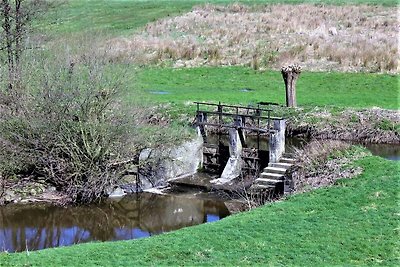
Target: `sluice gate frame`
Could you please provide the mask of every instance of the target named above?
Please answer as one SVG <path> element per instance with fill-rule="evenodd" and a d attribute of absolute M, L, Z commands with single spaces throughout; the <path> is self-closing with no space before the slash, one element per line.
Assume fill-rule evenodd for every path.
<path fill-rule="evenodd" d="M 214 172 L 222 172 L 224 155 L 226 159 L 226 151 L 221 151 L 222 147 L 221 137 L 224 131 L 230 132 L 230 137 L 229 143 L 230 150 L 237 145 L 239 141 L 241 146 L 242 171 L 242 175 L 258 176 L 261 167 L 260 138 L 263 135 L 267 135 L 270 140 L 272 135 L 275 134 L 280 130 L 275 128 L 275 122 L 283 120 L 283 118 L 271 116 L 272 109 L 261 108 L 259 104 L 257 107 L 247 106 L 229 105 L 218 103 L 218 104 L 203 102 L 194 102 L 196 105 L 196 121 L 195 125 L 198 126 L 204 142 L 203 151 L 203 166 L 206 170 Z M 215 127 L 217 130 L 218 144 L 211 144 L 207 135 L 206 126 Z M 246 140 L 245 133 L 256 133 L 257 141 L 255 148 L 248 147 Z M 238 140 L 234 139 L 231 134 L 232 130 L 237 132 Z M 231 150 L 228 154 L 232 154 Z"/>

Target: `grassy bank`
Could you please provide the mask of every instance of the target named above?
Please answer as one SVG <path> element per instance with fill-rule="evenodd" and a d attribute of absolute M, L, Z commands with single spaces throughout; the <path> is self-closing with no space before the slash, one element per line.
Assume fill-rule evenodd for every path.
<path fill-rule="evenodd" d="M 247 265 L 245 264 L 280 266 L 375 265 L 390 266 L 399 265 L 398 216 L 399 186 L 398 173 L 400 166 L 398 162 L 389 161 L 376 157 L 368 157 L 356 163 L 364 169 L 364 174 L 350 180 L 340 180 L 337 185 L 294 196 L 285 201 L 258 208 L 250 212 L 232 216 L 218 222 L 189 228 L 146 239 L 132 241 L 86 244 L 63 248 L 45 250 L 36 252 L 13 254 L 0 254 L 0 266 L 95 266 L 186 265 Z"/>

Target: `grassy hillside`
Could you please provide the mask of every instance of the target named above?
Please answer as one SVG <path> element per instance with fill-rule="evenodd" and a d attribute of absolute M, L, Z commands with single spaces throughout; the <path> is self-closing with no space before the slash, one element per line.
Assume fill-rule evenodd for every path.
<path fill-rule="evenodd" d="M 398 216 L 399 186 L 398 174 L 400 163 L 373 157 L 368 157 L 356 163 L 366 170 L 361 176 L 350 180 L 340 180 L 336 186 L 294 196 L 285 201 L 261 207 L 246 213 L 235 215 L 218 222 L 188 228 L 146 239 L 130 241 L 86 244 L 63 248 L 51 249 L 29 253 L 9 254 L 0 254 L 0 266 L 91 266 L 190 265 L 238 265 L 301 266 L 370 265 L 395 266 L 399 264 Z"/>
<path fill-rule="evenodd" d="M 135 103 L 142 103 L 147 100 L 151 103 L 166 102 L 176 104 L 181 107 L 185 103 L 189 101 L 218 101 L 232 103 L 252 104 L 262 101 L 284 103 L 284 91 L 282 77 L 277 71 L 257 72 L 245 67 L 219 67 L 174 69 L 170 68 L 140 68 L 136 72 L 133 64 L 122 66 L 113 63 L 110 68 L 115 68 L 116 76 L 120 75 L 122 69 L 127 72 L 130 80 L 130 92 L 124 98 Z M 63 55 L 66 43 L 79 55 L 80 51 L 86 49 L 79 49 L 79 45 L 92 47 L 92 42 L 102 43 L 110 37 L 130 34 L 146 24 L 159 18 L 167 16 L 171 16 L 188 11 L 196 4 L 208 2 L 217 3 L 231 3 L 232 1 L 223 0 L 201 1 L 194 0 L 184 1 L 164 1 L 114 0 L 110 1 L 102 0 L 71 0 L 49 12 L 36 26 L 53 37 L 62 36 L 52 47 L 48 53 Z M 398 75 L 381 75 L 365 73 L 355 74 L 309 72 L 305 70 L 298 82 L 298 101 L 300 105 L 317 106 L 333 105 L 344 107 L 366 108 L 375 106 L 390 109 L 398 109 L 399 93 Z M 241 2 L 250 3 L 279 3 L 283 2 L 298 3 L 308 2 L 317 3 L 348 3 L 349 1 L 334 0 L 330 1 L 307 0 L 303 1 L 299 0 L 286 1 L 270 0 L 264 1 L 252 0 Z M 398 1 L 390 0 L 379 1 L 371 0 L 355 0 L 349 2 L 360 4 L 372 4 L 395 5 Z M 87 37 L 70 38 L 69 34 L 84 36 L 87 31 Z M 241 89 L 253 89 L 242 93 Z M 157 91 L 165 91 L 165 94 L 157 94 Z M 102 32 L 107 37 L 101 37 Z"/>
<path fill-rule="evenodd" d="M 60 33 L 67 33 L 85 31 L 92 29 L 108 31 L 120 34 L 128 33 L 146 24 L 159 18 L 178 14 L 189 10 L 195 5 L 205 3 L 217 3 L 226 4 L 234 2 L 240 2 L 253 4 L 278 3 L 316 3 L 339 4 L 347 4 L 351 3 L 358 4 L 374 4 L 390 6 L 396 5 L 399 2 L 395 0 L 352 0 L 348 1 L 342 0 L 248 0 L 239 1 L 219 0 L 173 0 L 171 1 L 163 0 L 70 0 L 45 15 L 47 16 L 39 23 L 42 29 L 54 31 Z"/>
<path fill-rule="evenodd" d="M 147 24 L 145 28 L 137 33 L 126 37 L 109 40 L 109 54 L 112 59 L 129 58 L 131 62 L 146 65 L 152 64 L 196 67 L 211 66 L 251 65 L 255 68 L 279 69 L 282 65 L 297 62 L 307 71 L 397 72 L 397 38 L 392 38 L 398 34 L 397 14 L 395 8 L 360 5 L 313 5 L 309 4 L 295 5 L 259 5 L 255 6 L 236 4 L 226 6 L 209 4 L 195 7 L 193 11 Z"/>

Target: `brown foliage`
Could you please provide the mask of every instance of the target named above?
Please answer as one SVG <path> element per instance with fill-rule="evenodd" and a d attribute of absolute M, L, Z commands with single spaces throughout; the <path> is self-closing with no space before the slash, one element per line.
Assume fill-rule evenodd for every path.
<path fill-rule="evenodd" d="M 397 111 L 387 110 L 377 108 L 362 110 L 357 110 L 347 109 L 337 114 L 332 114 L 329 110 L 325 110 L 320 108 L 316 108 L 309 112 L 302 112 L 297 116 L 293 116 L 289 121 L 287 127 L 287 134 L 290 136 L 301 135 L 305 135 L 310 138 L 323 139 L 331 139 L 353 141 L 368 143 L 381 143 L 400 144 L 400 118 Z"/>

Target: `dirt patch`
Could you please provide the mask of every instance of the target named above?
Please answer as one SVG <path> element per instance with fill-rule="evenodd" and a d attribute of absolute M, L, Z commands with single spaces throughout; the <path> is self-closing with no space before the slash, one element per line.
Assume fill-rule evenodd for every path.
<path fill-rule="evenodd" d="M 177 17 L 162 19 L 147 25 L 143 31 L 130 38 L 117 38 L 109 41 L 106 46 L 110 56 L 114 58 L 129 58 L 139 63 L 148 64 L 172 64 L 176 67 L 190 67 L 208 65 L 251 65 L 254 69 L 263 68 L 278 68 L 285 64 L 297 62 L 307 70 L 320 71 L 354 71 L 399 72 L 398 41 L 399 27 L 396 15 L 396 8 L 377 6 L 356 5 L 330 6 L 305 4 L 301 5 L 285 5 L 247 6 L 235 4 L 227 6 L 204 5 L 196 7 L 190 12 Z"/>
<path fill-rule="evenodd" d="M 68 196 L 56 190 L 56 188 L 48 184 L 45 179 L 40 179 L 29 177 L 17 177 L 5 179 L 0 176 L 0 205 L 3 205 L 11 203 L 51 203 L 57 205 L 65 205 L 71 201 Z"/>

